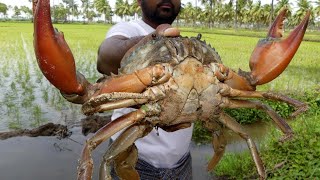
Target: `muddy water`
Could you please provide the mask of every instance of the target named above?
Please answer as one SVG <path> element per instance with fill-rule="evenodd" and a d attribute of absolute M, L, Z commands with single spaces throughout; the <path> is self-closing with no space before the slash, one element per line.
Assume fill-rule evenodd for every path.
<path fill-rule="evenodd" d="M 6 140 L 0 141 L 0 180 L 13 180 L 17 179 L 32 180 L 38 179 L 55 180 L 59 179 L 64 180 L 76 179 L 76 173 L 77 161 L 80 155 L 83 143 L 88 137 L 82 136 L 80 128 L 72 128 L 73 135 L 69 138 L 60 140 L 55 137 L 36 137 L 38 138 L 22 137 L 13 138 Z M 191 148 L 194 180 L 201 180 L 214 179 L 206 171 L 206 163 L 213 152 L 211 145 L 204 145 L 198 146 L 192 143 Z M 227 151 L 237 152 L 247 150 L 246 143 L 231 132 L 227 132 L 228 142 Z M 248 131 L 255 139 L 260 138 L 265 133 L 269 126 L 263 123 L 259 123 L 254 126 L 247 127 Z M 94 179 L 97 179 L 97 171 L 100 160 L 108 144 L 107 142 L 97 148 L 94 152 L 93 157 L 95 165 L 95 170 Z"/>

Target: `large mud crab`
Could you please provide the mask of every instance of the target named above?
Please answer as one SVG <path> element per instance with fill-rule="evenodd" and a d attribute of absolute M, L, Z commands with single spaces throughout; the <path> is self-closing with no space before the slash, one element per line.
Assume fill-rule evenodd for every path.
<path fill-rule="evenodd" d="M 258 101 L 249 100 L 253 98 L 262 98 L 285 102 L 295 107 L 296 111 L 291 115 L 295 116 L 307 109 L 306 104 L 282 95 L 269 92 L 261 92 L 255 91 L 256 85 L 264 84 L 272 80 L 282 73 L 289 63 L 296 52 L 303 38 L 308 23 L 310 12 L 285 40 L 281 40 L 283 20 L 286 13 L 285 9 L 279 14 L 269 31 L 267 38 L 259 42 L 252 55 L 250 61 L 251 72 L 240 71 L 237 73 L 223 65 L 216 51 L 198 38 L 184 38 L 180 37 L 170 38 L 153 35 L 151 40 L 136 47 L 123 58 L 120 71 L 122 75 L 114 75 L 94 84 L 87 82 L 83 76 L 76 72 L 73 56 L 61 33 L 54 29 L 51 22 L 49 0 L 34 0 L 34 8 L 35 12 L 34 21 L 34 42 L 35 52 L 40 69 L 49 81 L 60 90 L 66 99 L 75 103 L 81 103 L 84 114 L 90 114 L 122 107 L 137 106 L 137 110 L 115 120 L 103 127 L 91 138 L 86 143 L 83 149 L 78 170 L 78 179 L 91 179 L 93 166 L 91 152 L 101 143 L 120 130 L 125 129 L 107 150 L 100 168 L 100 179 L 110 179 L 109 169 L 112 163 L 118 175 L 123 179 L 139 179 L 138 175 L 134 168 L 137 158 L 137 150 L 134 144 L 135 140 L 148 134 L 153 127 L 160 127 L 167 131 L 173 131 L 188 127 L 197 119 L 203 121 L 205 127 L 211 131 L 213 136 L 213 147 L 215 152 L 208 166 L 209 170 L 214 168 L 224 153 L 226 143 L 223 139 L 222 128 L 228 128 L 239 134 L 247 143 L 258 172 L 260 178 L 264 180 L 266 176 L 264 167 L 254 143 L 250 137 L 233 118 L 223 112 L 223 108 L 259 108 L 268 114 L 285 135 L 283 139 L 290 138 L 293 132 L 286 122 L 274 111 L 268 106 Z"/>

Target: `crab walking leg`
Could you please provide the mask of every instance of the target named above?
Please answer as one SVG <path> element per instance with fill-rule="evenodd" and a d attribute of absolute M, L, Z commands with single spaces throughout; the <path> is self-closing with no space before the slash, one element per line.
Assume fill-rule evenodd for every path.
<path fill-rule="evenodd" d="M 300 114 L 308 110 L 308 106 L 307 104 L 291 98 L 280 94 L 276 94 L 271 92 L 267 92 L 263 94 L 264 97 L 270 99 L 279 101 L 284 102 L 293 106 L 296 108 L 295 113 L 294 111 L 291 115 L 291 117 L 295 117 Z"/>
<path fill-rule="evenodd" d="M 230 97 L 255 98 L 264 98 L 277 101 L 284 102 L 288 104 L 293 106 L 296 110 L 291 116 L 294 117 L 298 115 L 303 112 L 304 112 L 308 109 L 308 105 L 307 104 L 291 98 L 284 95 L 267 92 L 251 91 L 246 91 L 234 89 L 230 88 L 228 85 L 220 83 L 219 86 L 221 87 L 220 92 L 222 96 Z"/>
<path fill-rule="evenodd" d="M 219 119 L 220 122 L 228 128 L 240 135 L 242 138 L 246 140 L 248 146 L 252 157 L 256 166 L 260 179 L 264 179 L 266 178 L 266 174 L 265 169 L 263 165 L 262 161 L 259 155 L 258 151 L 254 142 L 249 136 L 243 129 L 241 125 L 234 120 L 233 118 L 228 115 L 224 113 L 221 113 L 221 115 Z"/>
<path fill-rule="evenodd" d="M 135 168 L 138 158 L 138 150 L 137 148 L 134 144 L 131 146 L 125 151 L 119 154 L 114 160 L 115 161 L 114 166 L 115 171 L 119 178 L 123 180 L 139 180 L 140 178 L 139 174 Z M 102 178 L 99 179 L 103 180 Z"/>
<path fill-rule="evenodd" d="M 83 113 L 87 115 L 90 115 L 96 112 L 101 112 L 110 110 L 115 109 L 127 107 L 145 103 L 149 101 L 155 100 L 159 100 L 165 97 L 165 85 L 157 85 L 159 86 L 155 86 L 147 88 L 143 93 L 139 93 L 119 92 L 105 93 L 91 98 L 89 101 L 83 104 L 82 109 Z"/>
<path fill-rule="evenodd" d="M 141 108 L 136 111 L 132 112 L 117 119 L 109 123 L 96 132 L 94 136 L 87 140 L 85 145 L 82 151 L 81 160 L 80 158 L 78 169 L 78 180 L 90 180 L 92 177 L 93 161 L 91 156 L 91 152 L 100 144 L 117 132 L 125 128 L 142 120 L 147 114 L 147 112 Z"/>
<path fill-rule="evenodd" d="M 147 122 L 135 124 L 126 129 L 112 144 L 107 151 L 103 157 L 103 161 L 101 162 L 100 169 L 100 180 L 110 179 L 110 166 L 113 161 L 114 163 L 114 167 L 118 176 L 119 176 L 123 179 L 139 179 L 139 176 L 135 169 L 135 165 L 137 160 L 137 152 L 134 143 L 137 139 L 142 137 L 148 134 L 152 130 L 153 126 Z"/>
<path fill-rule="evenodd" d="M 222 105 L 229 108 L 251 108 L 260 109 L 267 113 L 272 119 L 280 129 L 285 135 L 281 140 L 282 141 L 289 138 L 293 136 L 293 132 L 291 128 L 284 119 L 280 116 L 270 107 L 258 101 L 240 100 L 229 100 L 228 103 Z"/>
<path fill-rule="evenodd" d="M 225 148 L 227 143 L 225 138 L 224 137 L 222 129 L 221 131 L 213 132 L 213 136 L 212 143 L 214 151 L 214 154 L 212 158 L 208 164 L 207 169 L 209 171 L 210 171 L 215 168 L 215 167 L 219 162 L 223 155 L 225 151 Z"/>

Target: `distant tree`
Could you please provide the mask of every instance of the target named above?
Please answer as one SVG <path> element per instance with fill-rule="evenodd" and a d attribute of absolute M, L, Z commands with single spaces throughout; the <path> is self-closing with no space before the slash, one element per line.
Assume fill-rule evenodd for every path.
<path fill-rule="evenodd" d="M 234 27 L 236 29 L 238 27 L 238 23 L 240 23 L 240 25 L 244 22 L 245 16 L 245 8 L 248 1 L 249 0 L 236 0 L 235 9 Z"/>
<path fill-rule="evenodd" d="M 307 0 L 297 0 L 297 4 L 298 8 L 297 10 L 291 19 L 289 19 L 289 24 L 292 26 L 296 25 L 300 22 L 301 22 L 303 18 L 305 15 L 305 14 L 308 10 L 312 10 L 312 9 L 311 1 Z M 314 17 L 313 12 L 314 11 L 311 11 L 311 18 L 313 18 Z M 312 23 L 312 20 L 311 21 Z"/>
<path fill-rule="evenodd" d="M 21 6 L 20 8 L 22 12 L 26 14 L 26 15 L 29 20 L 32 16 L 32 9 L 28 8 L 30 7 L 25 6 Z"/>
<path fill-rule="evenodd" d="M 193 22 L 193 25 L 195 25 L 195 20 L 196 22 L 195 16 L 196 16 L 195 12 L 196 14 L 196 9 L 192 6 L 191 2 L 188 2 L 184 7 L 181 13 L 180 18 L 183 19 L 184 19 L 185 23 L 188 24 L 192 22 Z"/>
<path fill-rule="evenodd" d="M 315 15 L 319 17 L 320 15 L 320 0 L 316 0 L 318 1 L 315 1 L 316 7 L 315 5 L 314 11 Z"/>
<path fill-rule="evenodd" d="M 110 6 L 108 1 L 106 0 L 94 0 L 94 5 L 96 9 L 98 12 L 103 14 L 104 16 L 104 22 L 106 23 L 108 20 L 108 23 L 112 23 L 112 17 L 113 13 L 111 9 L 111 6 Z"/>
<path fill-rule="evenodd" d="M 2 3 L 0 3 L 0 14 L 3 14 L 1 15 L 6 16 L 7 14 L 8 8 L 6 4 Z"/>
<path fill-rule="evenodd" d="M 18 8 L 20 7 L 14 6 L 14 15 L 15 17 L 19 17 L 21 14 L 21 10 Z"/>
<path fill-rule="evenodd" d="M 53 5 L 55 6 L 51 9 L 53 16 L 54 22 L 63 21 L 61 22 L 66 22 L 67 20 L 68 12 L 67 14 L 68 10 L 69 9 L 65 8 L 64 4 L 60 3 L 59 5 Z"/>
<path fill-rule="evenodd" d="M 288 9 L 288 16 L 291 16 L 292 8 L 292 3 L 289 2 L 289 0 L 279 0 L 276 5 L 275 8 L 275 14 L 278 14 L 281 9 L 286 8 Z"/>
<path fill-rule="evenodd" d="M 140 6 L 139 6 L 137 1 L 135 0 L 134 0 L 130 6 L 129 5 L 130 9 L 130 12 L 131 16 L 135 16 L 136 17 L 141 16 L 141 13 Z"/>
<path fill-rule="evenodd" d="M 129 5 L 128 0 L 124 1 L 122 0 L 118 0 L 117 2 L 116 0 L 115 14 L 122 18 L 123 18 L 124 16 L 126 21 L 126 17 L 130 15 L 130 3 Z"/>
<path fill-rule="evenodd" d="M 273 23 L 274 9 L 274 0 L 271 0 L 271 9 L 269 19 L 269 24 L 271 27 L 272 21 Z"/>
<path fill-rule="evenodd" d="M 88 19 L 89 13 L 90 0 L 81 0 L 82 4 L 83 19 L 87 19 L 86 18 Z"/>
<path fill-rule="evenodd" d="M 62 0 L 64 4 L 65 2 L 66 6 L 67 10 L 68 8 L 68 12 L 67 12 L 69 17 L 69 21 L 71 19 L 72 22 L 74 20 L 70 18 L 70 16 L 75 17 L 77 17 L 79 15 L 78 6 L 77 2 L 74 2 L 77 0 Z"/>
<path fill-rule="evenodd" d="M 232 20 L 235 13 L 234 14 L 233 5 L 233 0 L 230 0 L 229 2 L 222 6 L 222 8 L 220 12 L 220 16 L 222 20 L 226 25 L 226 26 L 231 27 L 232 23 Z"/>

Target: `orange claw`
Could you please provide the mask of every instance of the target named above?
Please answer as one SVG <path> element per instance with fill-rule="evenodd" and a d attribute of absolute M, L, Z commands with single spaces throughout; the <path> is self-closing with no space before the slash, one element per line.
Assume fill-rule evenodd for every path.
<path fill-rule="evenodd" d="M 253 85 L 259 85 L 267 83 L 271 81 L 281 74 L 286 68 L 290 62 L 299 47 L 302 40 L 308 24 L 310 13 L 310 11 L 307 12 L 305 17 L 303 20 L 286 39 L 280 41 L 280 37 L 282 37 L 283 25 L 283 21 L 287 10 L 285 9 L 280 12 L 280 13 L 274 22 L 269 31 L 267 38 L 259 41 L 257 46 L 253 52 L 250 59 L 250 69 L 252 70 L 251 75 L 253 81 L 250 83 Z"/>
<path fill-rule="evenodd" d="M 74 94 L 83 95 L 85 92 L 85 87 L 78 82 L 81 80 L 77 80 L 75 64 L 73 56 L 71 51 L 64 39 L 63 33 L 59 32 L 53 28 L 51 19 L 50 10 L 50 0 L 33 0 L 34 20 L 34 44 L 35 52 L 38 64 L 41 70 L 47 79 L 57 88 L 61 91 L 67 94 Z"/>

